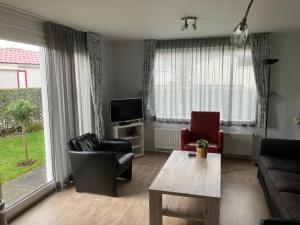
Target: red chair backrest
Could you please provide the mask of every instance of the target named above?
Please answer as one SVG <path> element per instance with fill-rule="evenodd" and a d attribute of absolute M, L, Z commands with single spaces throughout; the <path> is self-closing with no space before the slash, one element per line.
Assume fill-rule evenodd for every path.
<path fill-rule="evenodd" d="M 205 139 L 211 143 L 218 143 L 219 124 L 220 118 L 220 113 L 218 112 L 201 112 L 193 111 L 191 114 L 191 131 L 194 141 L 201 138 Z"/>

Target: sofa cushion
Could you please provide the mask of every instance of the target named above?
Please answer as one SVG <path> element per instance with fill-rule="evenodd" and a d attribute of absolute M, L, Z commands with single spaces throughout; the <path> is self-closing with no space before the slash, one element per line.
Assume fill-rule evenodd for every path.
<path fill-rule="evenodd" d="M 268 170 L 267 172 L 271 181 L 271 182 L 276 189 L 280 192 L 284 192 L 299 193 L 300 195 L 300 174 L 276 170 Z"/>
<path fill-rule="evenodd" d="M 300 219 L 300 195 L 298 194 L 292 193 L 282 192 L 280 193 L 279 194 L 279 198 L 282 204 L 281 205 L 282 208 L 288 213 L 289 217 L 289 219 Z"/>
<path fill-rule="evenodd" d="M 260 156 L 260 160 L 264 167 L 269 170 L 278 170 L 285 171 L 289 172 L 300 173 L 300 164 L 299 160 L 288 158 L 283 158 L 268 156 Z"/>
<path fill-rule="evenodd" d="M 118 153 L 116 154 L 117 160 L 117 169 L 119 170 L 123 170 L 121 169 L 130 165 L 134 156 L 134 154 L 132 153 Z"/>

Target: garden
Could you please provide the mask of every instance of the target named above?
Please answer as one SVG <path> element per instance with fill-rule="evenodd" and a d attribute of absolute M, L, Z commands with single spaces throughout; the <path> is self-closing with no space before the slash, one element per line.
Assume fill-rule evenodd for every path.
<path fill-rule="evenodd" d="M 29 88 L 25 89 L 1 89 L 0 92 L 0 171 L 1 183 L 5 183 L 14 179 L 44 164 L 45 160 L 44 145 L 44 138 L 43 129 L 41 90 L 40 88 Z"/>

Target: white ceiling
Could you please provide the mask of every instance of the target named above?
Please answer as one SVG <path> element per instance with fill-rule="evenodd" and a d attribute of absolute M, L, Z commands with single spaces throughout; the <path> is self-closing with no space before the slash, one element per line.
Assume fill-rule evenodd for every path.
<path fill-rule="evenodd" d="M 117 39 L 169 39 L 229 35 L 236 24 L 240 21 L 244 14 L 250 0 L 0 0 L 2 2 L 47 18 L 55 22 L 64 24 L 78 29 L 100 33 L 106 38 Z M 250 32 L 276 32 L 300 29 L 300 0 L 254 0 L 253 6 L 249 14 L 248 23 Z M 185 31 L 181 31 L 181 23 L 180 18 L 183 16 L 197 16 L 198 20 L 197 24 L 198 30 L 194 31 L 190 29 Z"/>

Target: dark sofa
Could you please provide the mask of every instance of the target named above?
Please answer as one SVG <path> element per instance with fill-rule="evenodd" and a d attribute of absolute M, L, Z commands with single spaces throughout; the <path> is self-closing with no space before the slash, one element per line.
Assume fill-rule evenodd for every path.
<path fill-rule="evenodd" d="M 292 220 L 300 220 L 300 140 L 267 139 L 263 139 L 261 143 L 261 149 L 258 161 L 258 177 L 264 190 L 264 191 L 272 216 L 278 218 L 282 218 Z M 274 224 L 279 221 L 268 221 L 267 223 Z"/>

